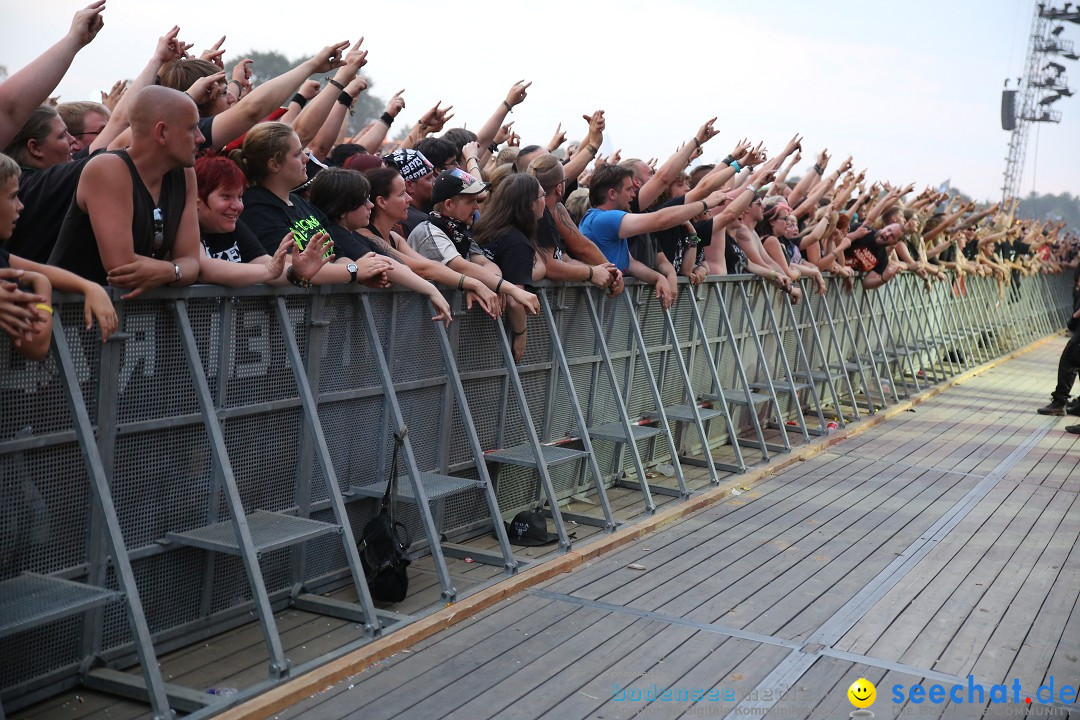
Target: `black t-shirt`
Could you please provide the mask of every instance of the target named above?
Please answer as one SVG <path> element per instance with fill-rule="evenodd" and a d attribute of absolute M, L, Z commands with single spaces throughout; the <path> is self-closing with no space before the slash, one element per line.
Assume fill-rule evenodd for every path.
<path fill-rule="evenodd" d="M 728 274 L 743 274 L 747 272 L 747 266 L 748 260 L 744 252 L 735 239 L 732 233 L 725 231 L 725 258 Z"/>
<path fill-rule="evenodd" d="M 0 269 L 10 268 L 9 254 L 6 250 L 0 249 Z"/>
<path fill-rule="evenodd" d="M 380 255 L 389 256 L 381 247 L 375 245 L 370 239 L 354 231 L 349 230 L 341 225 L 331 224 L 327 229 L 334 243 L 334 252 L 337 259 L 345 257 L 355 260 L 373 251 Z"/>
<path fill-rule="evenodd" d="M 531 283 L 534 260 L 534 249 L 525 234 L 513 227 L 507 227 L 498 234 L 494 240 L 482 248 L 486 257 L 497 264 L 501 270 L 503 278 L 507 281 L 519 285 L 525 285 Z"/>
<path fill-rule="evenodd" d="M 267 254 L 252 232 L 243 223 L 238 221 L 233 232 L 216 234 L 208 233 L 201 233 L 201 240 L 205 251 L 208 257 L 233 262 L 250 262 Z"/>
<path fill-rule="evenodd" d="M 60 164 L 44 170 L 24 168 L 19 180 L 19 198 L 24 206 L 10 239 L 3 245 L 8 251 L 33 262 L 46 263 L 58 238 L 67 208 L 73 201 L 82 171 L 89 158 Z"/>
<path fill-rule="evenodd" d="M 419 224 L 429 219 L 428 214 L 410 205 L 407 209 L 407 217 L 401 224 L 403 231 L 402 236 L 407 238 Z"/>
<path fill-rule="evenodd" d="M 542 248 L 554 248 L 553 257 L 556 259 L 561 259 L 568 254 L 566 247 L 559 232 L 554 218 L 549 209 L 545 207 L 543 217 L 538 221 L 537 228 L 537 245 Z"/>
<path fill-rule="evenodd" d="M 199 146 L 199 150 L 204 150 L 215 149 L 212 138 L 212 128 L 214 117 L 201 118 L 198 122 L 198 127 L 204 138 L 203 143 Z"/>
<path fill-rule="evenodd" d="M 875 272 L 879 274 L 883 273 L 887 266 L 889 250 L 888 248 L 875 242 L 879 232 L 872 230 L 866 235 L 853 241 L 847 256 L 847 265 L 861 272 Z"/>
<path fill-rule="evenodd" d="M 267 189 L 259 186 L 253 186 L 246 190 L 243 197 L 244 209 L 240 219 L 253 233 L 268 254 L 273 254 L 286 234 L 292 230 L 294 239 L 301 250 L 306 246 L 309 238 L 317 232 L 329 232 L 330 223 L 323 213 L 297 194 L 290 193 L 289 198 L 290 204 L 283 201 Z"/>

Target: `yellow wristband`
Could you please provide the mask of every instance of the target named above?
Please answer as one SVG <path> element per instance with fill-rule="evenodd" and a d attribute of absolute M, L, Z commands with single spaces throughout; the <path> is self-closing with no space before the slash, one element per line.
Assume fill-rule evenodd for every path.
<path fill-rule="evenodd" d="M 34 306 L 46 312 L 51 315 L 55 314 L 54 313 L 54 309 L 49 305 L 42 303 L 38 303 Z"/>

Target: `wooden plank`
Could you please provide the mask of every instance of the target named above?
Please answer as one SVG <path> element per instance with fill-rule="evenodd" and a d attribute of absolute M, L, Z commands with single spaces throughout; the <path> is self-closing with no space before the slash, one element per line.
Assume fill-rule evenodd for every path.
<path fill-rule="evenodd" d="M 1010 495 L 1009 488 L 1000 486 L 993 489 L 947 537 L 919 563 L 916 569 L 885 594 L 875 605 L 835 646 L 842 650 L 896 659 L 915 642 L 931 618 L 935 616 L 962 578 L 951 572 L 951 567 L 971 567 L 987 550 L 1019 509 L 1015 504 L 998 513 L 999 508 Z"/>
<path fill-rule="evenodd" d="M 884 643 L 875 643 L 870 654 L 884 653 L 884 657 L 897 657 L 907 663 L 949 672 L 958 668 L 939 668 L 935 662 L 958 628 L 957 618 L 968 615 L 1011 553 L 1011 549 L 1019 544 L 1045 505 L 1047 500 L 1032 499 L 1026 488 L 998 488 L 1007 495 L 988 522 L 972 534 L 961 550 L 920 596 L 923 601 L 902 616 L 901 621 L 923 629 L 907 648 L 892 646 L 886 650 Z M 961 538 L 965 535 L 965 529 L 958 527 L 956 531 Z M 998 503 L 989 496 L 982 502 Z"/>
<path fill-rule="evenodd" d="M 1072 638 L 1064 638 L 1062 634 L 1080 592 L 1080 584 L 1076 580 L 1080 571 L 1080 546 L 1077 542 L 1080 531 L 1080 497 L 1059 492 L 1049 506 L 1067 508 L 1044 552 L 1020 587 L 1014 599 L 990 636 L 983 651 L 970 672 L 979 678 L 985 678 L 990 682 L 1003 682 L 1017 677 L 1025 687 L 1038 687 L 1047 671 L 1053 652 L 1048 649 L 1058 647 L 1061 641 L 1071 642 Z M 1005 709 L 995 705 L 986 716 L 1001 718 L 1006 715 Z M 1045 519 L 1040 517 L 1038 525 L 1043 526 Z"/>
<path fill-rule="evenodd" d="M 810 471 L 793 479 L 783 476 L 773 478 L 738 497 L 730 499 L 720 506 L 699 514 L 670 532 L 652 536 L 646 541 L 639 542 L 593 566 L 553 585 L 549 589 L 595 599 L 618 593 L 625 601 L 635 598 L 655 584 L 669 581 L 690 569 L 699 566 L 701 556 L 715 556 L 719 562 L 738 550 L 733 545 L 744 542 L 760 528 L 773 526 L 785 513 L 806 508 L 813 498 L 840 483 L 844 472 L 842 468 L 830 473 L 830 465 L 824 463 L 811 468 L 799 468 Z M 643 575 L 627 578 L 621 568 L 630 560 L 654 569 Z M 866 464 L 845 460 L 839 463 L 846 467 L 860 467 Z M 647 543 L 648 553 L 639 552 Z"/>
<path fill-rule="evenodd" d="M 1005 535 L 983 559 L 976 569 L 962 587 L 968 592 L 971 609 L 935 663 L 935 669 L 963 676 L 973 672 L 977 660 L 983 659 L 981 677 L 995 679 L 1003 677 L 1012 661 L 1011 655 L 998 662 L 991 662 L 992 658 L 1007 646 L 999 643 L 993 648 L 989 645 L 1005 614 L 1011 608 L 1020 589 L 1031 581 L 1031 588 L 1038 588 L 1037 581 L 1030 576 L 1038 566 L 1040 557 L 1063 521 L 1068 505 L 1052 501 L 1057 493 L 1047 490 L 1037 490 L 1027 501 L 1021 514 L 1017 516 L 1016 536 Z M 996 555 L 1001 558 L 1000 569 L 992 566 Z M 1018 524 L 1029 519 L 1031 524 L 1027 527 Z M 1029 513 L 1026 519 L 1022 516 L 1025 511 Z M 1013 612 L 1014 618 L 1021 615 Z M 1028 617 L 1028 626 L 1033 618 Z"/>

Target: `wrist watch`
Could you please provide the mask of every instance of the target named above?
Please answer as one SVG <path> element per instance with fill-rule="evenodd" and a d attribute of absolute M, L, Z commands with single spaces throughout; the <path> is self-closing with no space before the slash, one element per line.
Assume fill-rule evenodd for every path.
<path fill-rule="evenodd" d="M 174 274 L 175 278 L 173 282 L 178 282 L 182 280 L 182 272 L 181 267 L 177 264 L 173 262 Z"/>
<path fill-rule="evenodd" d="M 350 274 L 350 284 L 355 284 L 357 281 L 357 273 L 358 269 L 356 263 L 347 263 L 346 268 Z"/>

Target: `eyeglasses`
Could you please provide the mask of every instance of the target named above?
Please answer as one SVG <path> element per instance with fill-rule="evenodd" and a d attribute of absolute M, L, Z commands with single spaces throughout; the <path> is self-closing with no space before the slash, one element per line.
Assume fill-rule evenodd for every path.
<path fill-rule="evenodd" d="M 81 137 L 89 135 L 98 135 L 102 132 L 104 128 L 92 131 L 86 131 L 78 133 L 68 133 L 75 137 Z"/>
<path fill-rule="evenodd" d="M 152 247 L 155 252 L 161 249 L 164 243 L 164 226 L 163 215 L 161 209 L 155 207 L 153 211 L 153 226 L 154 234 Z"/>
<path fill-rule="evenodd" d="M 546 197 L 546 192 L 542 191 L 541 191 L 537 198 L 538 199 L 545 199 Z"/>

